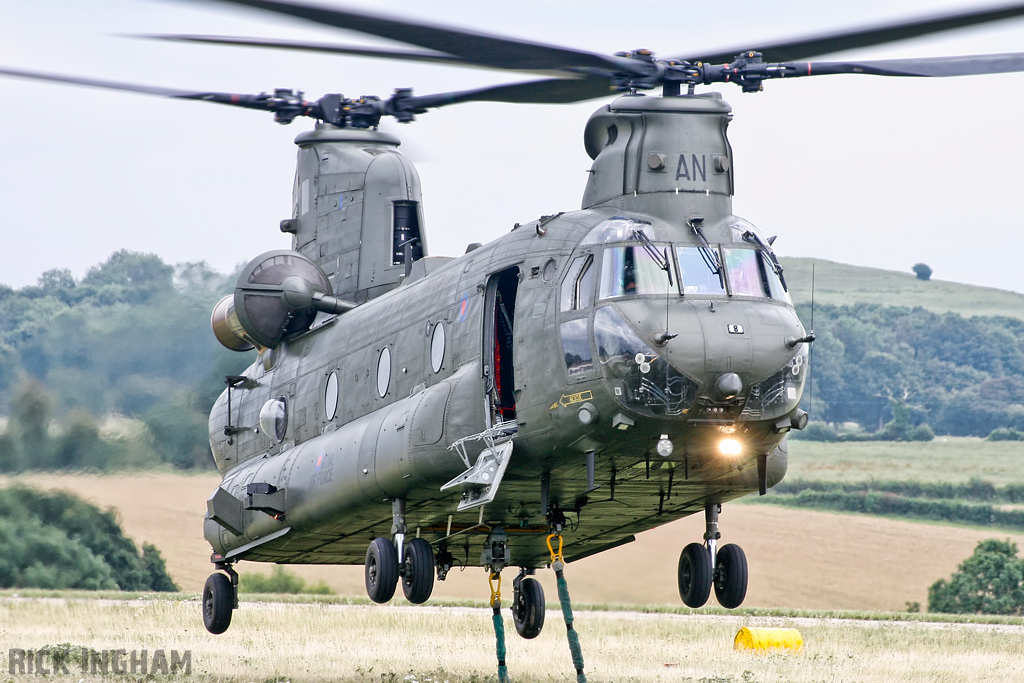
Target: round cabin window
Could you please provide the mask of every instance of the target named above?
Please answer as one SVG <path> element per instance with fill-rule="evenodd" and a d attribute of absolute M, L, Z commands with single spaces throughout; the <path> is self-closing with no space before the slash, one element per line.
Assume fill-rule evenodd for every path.
<path fill-rule="evenodd" d="M 377 389 L 379 396 L 383 398 L 387 393 L 389 387 L 391 374 L 391 355 L 389 347 L 385 347 L 380 353 L 377 371 Z"/>
<path fill-rule="evenodd" d="M 266 434 L 279 442 L 283 441 L 286 435 L 287 425 L 287 404 L 284 397 L 280 397 L 266 402 L 260 411 L 259 422 L 261 430 Z"/>
<path fill-rule="evenodd" d="M 445 331 L 442 321 L 435 324 L 431 338 L 430 353 L 431 367 L 435 373 L 440 371 L 443 363 L 445 351 Z"/>
<path fill-rule="evenodd" d="M 339 397 L 339 382 L 337 372 L 332 371 L 328 377 L 326 384 L 324 402 L 325 416 L 327 421 L 332 421 L 335 417 L 337 412 Z"/>

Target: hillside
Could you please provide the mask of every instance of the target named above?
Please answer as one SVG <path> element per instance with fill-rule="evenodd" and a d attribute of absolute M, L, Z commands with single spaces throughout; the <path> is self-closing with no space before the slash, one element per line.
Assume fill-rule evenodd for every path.
<path fill-rule="evenodd" d="M 811 271 L 814 264 L 814 298 L 816 304 L 853 305 L 860 303 L 913 307 L 918 306 L 937 313 L 952 312 L 966 317 L 977 316 L 1008 316 L 1024 320 L 1024 294 L 1009 291 L 933 279 L 926 281 L 920 280 L 909 271 L 903 272 L 856 266 L 819 259 L 790 257 L 781 259 L 794 303 L 805 304 L 811 301 Z"/>

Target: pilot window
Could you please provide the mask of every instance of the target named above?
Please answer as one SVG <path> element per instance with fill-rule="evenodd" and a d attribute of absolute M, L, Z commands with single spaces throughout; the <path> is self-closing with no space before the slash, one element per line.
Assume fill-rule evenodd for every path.
<path fill-rule="evenodd" d="M 593 301 L 593 292 L 594 272 L 592 255 L 585 255 L 574 259 L 562 283 L 560 294 L 560 311 L 582 310 L 590 307 Z"/>
<path fill-rule="evenodd" d="M 720 272 L 715 272 L 717 266 L 707 254 L 707 249 L 695 247 L 677 247 L 676 252 L 678 261 L 681 290 L 684 295 L 725 295 L 725 290 L 723 280 Z"/>
<path fill-rule="evenodd" d="M 732 294 L 744 296 L 769 297 L 777 300 L 790 302 L 789 296 L 783 287 L 775 271 L 767 261 L 768 257 L 761 250 L 724 248 L 725 262 Z"/>
<path fill-rule="evenodd" d="M 652 294 L 666 294 L 669 282 L 665 272 L 648 252 L 641 246 L 607 247 L 603 254 L 599 298 L 604 299 L 613 297 Z"/>

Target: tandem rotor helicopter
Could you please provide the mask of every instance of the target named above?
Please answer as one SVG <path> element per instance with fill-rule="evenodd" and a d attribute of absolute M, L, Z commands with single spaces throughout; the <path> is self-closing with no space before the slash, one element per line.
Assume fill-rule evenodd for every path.
<path fill-rule="evenodd" d="M 512 614 L 519 635 L 533 639 L 543 628 L 545 598 L 534 572 L 621 546 L 643 531 L 692 514 L 704 513 L 706 532 L 681 550 L 677 576 L 680 597 L 691 608 L 705 604 L 713 590 L 723 607 L 737 608 L 746 596 L 748 569 L 742 548 L 723 540 L 717 515 L 729 500 L 764 492 L 785 477 L 788 433 L 808 423 L 800 403 L 807 381 L 812 334 L 798 320 L 771 238 L 732 212 L 733 157 L 727 134 L 732 109 L 709 85 L 729 82 L 755 93 L 774 80 L 833 74 L 939 77 L 1024 71 L 1024 53 L 917 59 L 810 62 L 818 55 L 1024 15 L 1024 3 L 814 37 L 665 58 L 641 49 L 608 55 L 290 0 L 220 0 L 405 43 L 413 50 L 214 36 L 152 36 L 177 41 L 322 52 L 533 73 L 525 82 L 431 95 L 400 88 L 388 97 L 327 94 L 314 101 L 286 88 L 256 95 L 178 90 L 4 68 L 0 74 L 270 111 L 278 123 L 314 118 L 315 128 L 299 134 L 292 214 L 280 223 L 293 245 L 252 258 L 212 316 L 213 332 L 226 348 L 258 354 L 244 374 L 230 377 L 210 416 L 210 442 L 222 482 L 209 498 L 204 530 L 215 566 L 203 592 L 204 623 L 212 634 L 226 631 L 237 603 L 236 561 L 364 565 L 368 597 L 381 604 L 391 600 L 400 585 L 409 602 L 423 603 L 454 566 L 484 566 L 493 580 L 514 567 Z M 565 104 L 615 96 L 586 122 L 583 141 L 592 160 L 581 208 L 542 216 L 456 258 L 429 256 L 419 177 L 394 136 L 377 128 L 385 117 L 407 123 L 435 108 L 467 102 Z"/>

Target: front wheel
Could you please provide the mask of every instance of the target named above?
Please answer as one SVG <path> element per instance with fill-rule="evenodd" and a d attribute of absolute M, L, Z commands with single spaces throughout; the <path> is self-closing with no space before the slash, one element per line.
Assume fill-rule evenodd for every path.
<path fill-rule="evenodd" d="M 747 590 L 748 578 L 748 567 L 744 552 L 740 546 L 733 544 L 728 544 L 719 549 L 716 558 L 716 563 L 714 587 L 717 600 L 723 607 L 731 609 L 738 607 L 743 601 Z"/>
<path fill-rule="evenodd" d="M 385 538 L 378 537 L 371 542 L 367 551 L 364 569 L 365 586 L 370 599 L 378 603 L 386 603 L 392 598 L 397 587 L 398 573 L 398 563 L 397 552 L 393 543 Z"/>
<path fill-rule="evenodd" d="M 234 590 L 230 580 L 226 575 L 218 572 L 210 575 L 205 584 L 202 599 L 204 625 L 211 634 L 220 634 L 226 631 L 230 624 L 234 603 Z"/>
<path fill-rule="evenodd" d="M 691 543 L 685 547 L 681 553 L 678 566 L 678 586 L 680 597 L 686 605 L 692 608 L 702 607 L 707 601 L 710 595 L 712 580 L 712 570 L 710 553 L 704 545 L 697 543 Z"/>
<path fill-rule="evenodd" d="M 546 607 L 543 589 L 540 582 L 530 576 L 522 579 L 514 593 L 512 609 L 513 620 L 517 631 L 523 639 L 535 639 L 541 632 L 544 624 Z"/>

